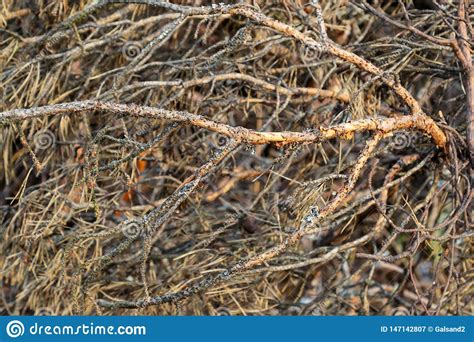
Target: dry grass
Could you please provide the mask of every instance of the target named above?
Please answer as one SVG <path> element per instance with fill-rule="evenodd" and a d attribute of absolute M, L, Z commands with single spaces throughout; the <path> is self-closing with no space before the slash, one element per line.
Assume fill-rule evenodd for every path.
<path fill-rule="evenodd" d="M 49 314 L 336 315 L 419 314 L 472 315 L 472 150 L 472 82 L 472 10 L 457 1 L 440 1 L 442 8 L 429 1 L 317 1 L 255 1 L 237 5 L 213 5 L 208 1 L 154 1 L 156 6 L 95 1 L 3 1 L 0 5 L 0 159 L 1 314 Z"/>

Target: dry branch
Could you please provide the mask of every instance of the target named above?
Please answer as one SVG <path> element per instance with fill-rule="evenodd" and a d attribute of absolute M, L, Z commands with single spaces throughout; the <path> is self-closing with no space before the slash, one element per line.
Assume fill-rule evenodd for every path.
<path fill-rule="evenodd" d="M 190 314 L 289 314 L 288 305 L 304 314 L 397 314 L 397 307 L 414 314 L 470 314 L 469 240 L 472 236 L 472 166 L 474 146 L 473 119 L 472 15 L 465 0 L 420 11 L 416 2 L 395 2 L 382 6 L 364 1 L 257 2 L 194 6 L 185 1 L 134 0 L 94 0 L 87 5 L 44 2 L 27 11 L 11 0 L 5 0 L 6 12 L 0 19 L 0 139 L 3 151 L 0 166 L 1 281 L 6 291 L 2 313 L 40 314 L 43 306 L 60 314 L 121 313 L 138 308 L 140 314 L 173 314 L 178 309 Z"/>

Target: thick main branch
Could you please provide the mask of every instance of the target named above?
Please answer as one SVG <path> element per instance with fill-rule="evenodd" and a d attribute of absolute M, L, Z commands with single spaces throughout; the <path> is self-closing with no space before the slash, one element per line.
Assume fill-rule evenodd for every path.
<path fill-rule="evenodd" d="M 256 145 L 270 143 L 282 145 L 294 143 L 318 143 L 332 138 L 349 139 L 353 137 L 354 133 L 366 131 L 373 131 L 387 134 L 397 130 L 410 129 L 415 129 L 430 135 L 438 147 L 443 148 L 446 142 L 445 135 L 432 119 L 424 115 L 413 115 L 388 118 L 376 118 L 364 119 L 328 127 L 320 127 L 308 132 L 283 131 L 279 132 L 261 132 L 239 126 L 235 127 L 211 120 L 202 115 L 198 115 L 183 111 L 174 111 L 132 104 L 121 104 L 110 102 L 88 101 L 73 102 L 26 109 L 17 109 L 0 113 L 0 123 L 10 121 L 18 121 L 49 116 L 54 116 L 89 111 L 104 111 L 121 115 L 152 118 L 185 123 L 231 137 L 237 141 Z"/>

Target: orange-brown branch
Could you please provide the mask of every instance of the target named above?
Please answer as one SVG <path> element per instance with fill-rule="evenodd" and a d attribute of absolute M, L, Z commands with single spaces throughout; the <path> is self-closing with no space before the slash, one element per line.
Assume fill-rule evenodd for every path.
<path fill-rule="evenodd" d="M 371 131 L 387 134 L 397 130 L 410 129 L 415 129 L 430 135 L 438 147 L 443 148 L 446 142 L 446 137 L 442 131 L 430 117 L 420 114 L 387 118 L 378 118 L 364 119 L 329 127 L 320 127 L 308 132 L 294 132 L 290 131 L 272 132 L 262 132 L 242 127 L 235 127 L 211 120 L 202 115 L 198 115 L 183 111 L 173 111 L 151 107 L 132 104 L 121 104 L 109 102 L 90 101 L 73 102 L 26 109 L 17 109 L 0 113 L 0 122 L 9 120 L 14 121 L 19 121 L 47 116 L 53 116 L 86 111 L 104 111 L 122 115 L 128 115 L 138 117 L 145 117 L 185 123 L 225 135 L 237 141 L 256 145 L 270 143 L 281 145 L 296 143 L 316 143 L 334 138 L 351 139 L 356 132 Z"/>

